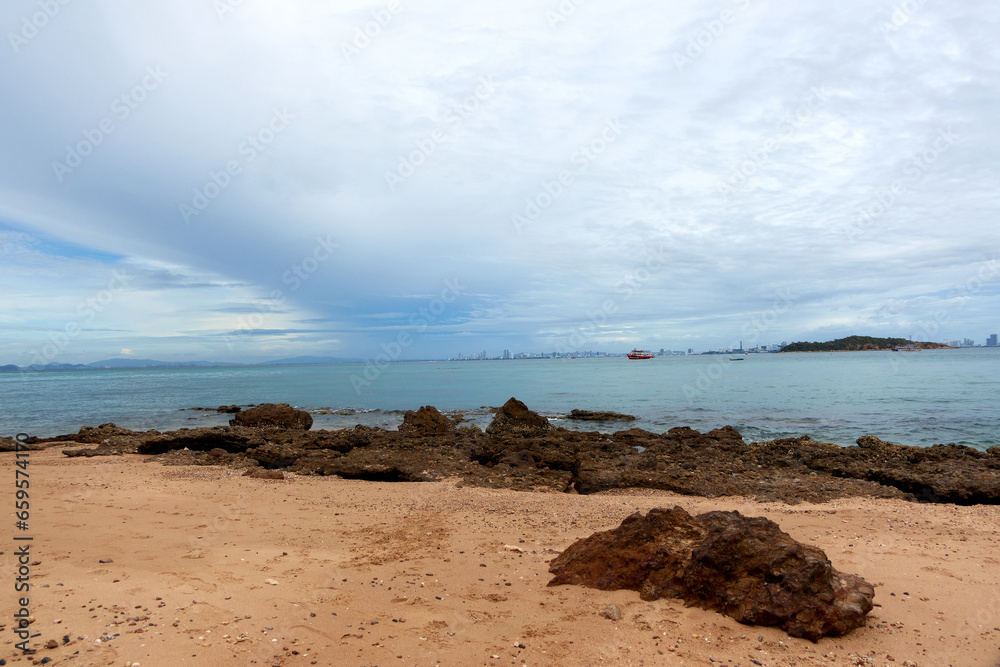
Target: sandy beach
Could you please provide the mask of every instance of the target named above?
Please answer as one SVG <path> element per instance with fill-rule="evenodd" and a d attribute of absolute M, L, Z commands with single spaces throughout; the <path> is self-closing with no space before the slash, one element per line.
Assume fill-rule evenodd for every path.
<path fill-rule="evenodd" d="M 71 459 L 52 449 L 30 453 L 32 489 L 30 603 L 33 656 L 16 651 L 12 620 L 17 600 L 11 585 L 3 599 L 5 635 L 1 656 L 10 664 L 129 665 L 601 665 L 902 665 L 970 667 L 1000 665 L 1000 566 L 996 507 L 917 504 L 900 500 L 853 498 L 818 504 L 759 503 L 736 497 L 705 499 L 652 490 L 581 495 L 462 487 L 458 482 L 388 483 L 298 476 L 276 481 L 250 478 L 224 467 L 165 466 L 138 455 Z M 865 628 L 814 643 L 790 637 L 779 629 L 743 625 L 714 612 L 684 607 L 678 600 L 642 601 L 634 591 L 607 592 L 572 586 L 548 587 L 548 562 L 575 540 L 616 526 L 632 512 L 678 505 L 693 513 L 725 508 L 771 519 L 798 540 L 821 547 L 839 570 L 860 574 L 876 585 L 876 604 Z M 18 568 L 13 546 L 6 547 L 2 559 L 9 582 Z M 614 622 L 598 614 L 610 603 L 619 606 L 623 618 Z"/>

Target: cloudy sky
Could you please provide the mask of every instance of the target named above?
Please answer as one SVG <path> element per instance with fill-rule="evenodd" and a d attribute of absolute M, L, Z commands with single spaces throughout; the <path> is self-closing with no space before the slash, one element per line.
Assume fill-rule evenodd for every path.
<path fill-rule="evenodd" d="M 767 0 L 576 2 L 214 0 L 138 3 L 120 1 L 10 0 L 0 10 L 0 78 L 5 93 L 0 113 L 0 363 L 83 363 L 116 356 L 178 360 L 252 361 L 300 355 L 437 358 L 477 352 L 717 348 L 730 345 L 828 339 L 851 334 L 983 341 L 1000 327 L 998 235 L 1000 132 L 1000 3 L 780 2 Z"/>

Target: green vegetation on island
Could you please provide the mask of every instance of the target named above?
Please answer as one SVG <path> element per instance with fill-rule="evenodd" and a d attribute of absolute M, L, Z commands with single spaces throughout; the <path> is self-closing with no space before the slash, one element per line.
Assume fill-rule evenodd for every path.
<path fill-rule="evenodd" d="M 925 349 L 949 348 L 950 346 L 940 343 L 914 341 L 902 338 L 878 338 L 866 336 L 851 336 L 827 342 L 797 342 L 787 345 L 779 351 L 784 352 L 814 352 L 837 351 L 888 350 L 902 346 L 913 346 Z"/>

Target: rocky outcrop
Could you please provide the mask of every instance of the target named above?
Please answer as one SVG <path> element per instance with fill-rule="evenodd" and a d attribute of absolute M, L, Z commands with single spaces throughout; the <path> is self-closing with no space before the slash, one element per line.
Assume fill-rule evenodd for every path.
<path fill-rule="evenodd" d="M 153 436 L 136 445 L 135 452 L 141 454 L 161 454 L 172 450 L 187 449 L 195 451 L 205 451 L 220 449 L 230 453 L 243 452 L 258 443 L 263 444 L 263 440 L 248 430 L 222 427 L 212 427 L 208 428 L 184 429 L 175 432 Z"/>
<path fill-rule="evenodd" d="M 790 635 L 815 641 L 826 635 L 841 635 L 863 624 L 873 605 L 874 587 L 859 576 L 839 573 L 819 548 L 798 543 L 767 518 L 747 518 L 736 512 L 713 511 L 693 517 L 680 507 L 651 510 L 647 515 L 633 514 L 614 530 L 598 533 L 573 544 L 552 562 L 550 572 L 555 575 L 548 586 L 572 584 L 607 590 L 628 589 L 638 591 L 642 599 L 681 598 L 688 605 L 715 610 L 742 623 L 782 627 Z"/>
<path fill-rule="evenodd" d="M 113 423 L 105 423 L 96 427 L 82 426 L 78 433 L 62 435 L 43 439 L 35 437 L 29 437 L 24 441 L 30 444 L 64 442 L 74 442 L 86 444 L 108 444 L 115 440 L 123 437 L 134 436 L 137 432 L 118 427 Z"/>
<path fill-rule="evenodd" d="M 528 409 L 524 403 L 512 397 L 498 410 L 491 423 L 486 430 L 487 434 L 497 436 L 515 436 L 528 437 L 542 435 L 552 428 L 548 420 L 537 413 Z"/>
<path fill-rule="evenodd" d="M 455 470 L 454 462 L 450 462 L 435 448 L 411 452 L 407 455 L 402 455 L 400 450 L 389 448 L 383 449 L 364 448 L 355 450 L 343 455 L 317 452 L 300 458 L 291 470 L 298 473 L 309 474 L 335 475 L 348 479 L 387 482 L 416 482 L 433 481 L 445 477 L 444 471 Z"/>
<path fill-rule="evenodd" d="M 79 433 L 46 439 L 31 438 L 28 442 L 40 447 L 61 442 L 96 444 L 96 448 L 65 450 L 68 456 L 95 456 L 139 453 L 161 457 L 162 462 L 244 466 L 253 465 L 317 475 L 331 474 L 362 479 L 401 480 L 462 479 L 464 484 L 520 490 L 544 490 L 587 494 L 626 488 L 649 488 L 707 497 L 738 495 L 763 501 L 822 502 L 841 497 L 864 496 L 965 504 L 1000 504 L 1000 447 L 982 451 L 952 444 L 923 448 L 887 443 L 871 435 L 859 438 L 857 447 L 841 447 L 804 437 L 746 444 L 738 431 L 729 426 L 702 433 L 687 427 L 675 427 L 662 434 L 635 428 L 610 434 L 557 428 L 513 398 L 496 415 L 486 434 L 471 425 L 455 429 L 451 421 L 429 405 L 407 415 L 399 432 L 365 426 L 336 430 L 305 430 L 303 420 L 294 427 L 258 426 L 239 426 L 136 432 L 110 424 L 81 428 Z M 307 415 L 287 406 L 280 412 Z M 248 410 L 234 416 L 240 419 L 254 411 Z M 226 456 L 206 455 L 216 449 Z"/>
<path fill-rule="evenodd" d="M 5 437 L 0 437 L 0 452 L 30 451 L 31 450 L 42 449 L 34 444 L 30 444 L 23 442 L 18 442 L 15 438 Z"/>
<path fill-rule="evenodd" d="M 455 431 L 455 424 L 449 419 L 432 406 L 422 406 L 416 411 L 409 410 L 404 415 L 403 422 L 397 430 L 411 436 L 427 436 L 446 435 Z"/>
<path fill-rule="evenodd" d="M 894 489 L 911 498 L 924 502 L 944 502 L 958 504 L 1000 504 L 1000 448 L 994 447 L 985 452 L 961 445 L 941 444 L 928 447 L 915 447 L 887 442 L 867 434 L 857 439 L 858 447 L 841 447 L 804 438 L 779 440 L 751 445 L 760 463 L 768 467 L 795 467 L 830 478 L 858 480 L 877 485 L 884 489 Z"/>
<path fill-rule="evenodd" d="M 313 422 L 312 416 L 307 412 L 293 408 L 288 403 L 272 404 L 260 404 L 259 406 L 238 413 L 230 422 L 230 426 L 241 426 L 251 428 L 277 428 L 310 430 Z"/>

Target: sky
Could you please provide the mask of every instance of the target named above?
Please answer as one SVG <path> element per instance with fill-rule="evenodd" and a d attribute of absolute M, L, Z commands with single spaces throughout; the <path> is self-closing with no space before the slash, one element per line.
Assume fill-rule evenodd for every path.
<path fill-rule="evenodd" d="M 303 355 L 424 360 L 476 353 L 712 349 L 859 335 L 911 337 L 916 340 L 984 339 L 1000 328 L 1000 260 L 997 256 L 1000 160 L 1000 5 L 996 1 L 791 3 L 766 0 L 470 3 L 451 0 L 410 1 L 212 0 L 141 3 L 105 0 L 9 0 L 0 11 L 0 84 L 0 364 L 83 363 L 120 356 L 169 360 L 259 361 Z"/>

